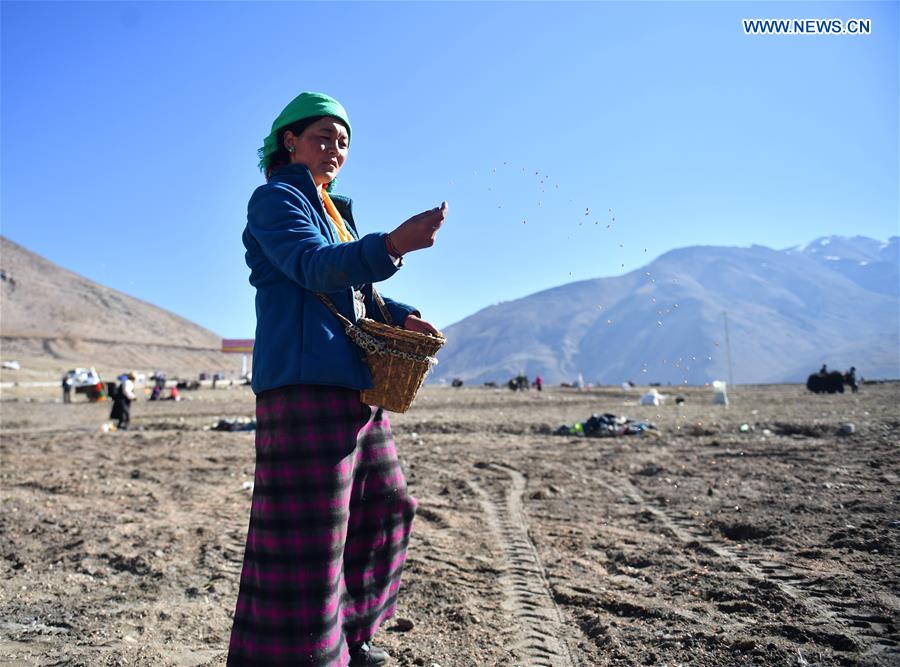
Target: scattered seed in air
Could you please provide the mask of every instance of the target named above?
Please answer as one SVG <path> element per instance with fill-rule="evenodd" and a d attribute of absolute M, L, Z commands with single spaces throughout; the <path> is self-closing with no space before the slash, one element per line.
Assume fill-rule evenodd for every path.
<path fill-rule="evenodd" d="M 522 224 L 526 224 L 527 222 L 528 221 L 524 220 L 523 219 Z"/>
<path fill-rule="evenodd" d="M 612 325 L 613 324 L 613 320 L 612 319 L 608 319 L 607 322 L 608 325 Z"/>
<path fill-rule="evenodd" d="M 672 307 L 677 308 L 680 306 L 677 303 Z"/>
<path fill-rule="evenodd" d="M 660 327 L 662 326 L 662 322 L 658 320 L 657 322 L 657 326 Z"/>

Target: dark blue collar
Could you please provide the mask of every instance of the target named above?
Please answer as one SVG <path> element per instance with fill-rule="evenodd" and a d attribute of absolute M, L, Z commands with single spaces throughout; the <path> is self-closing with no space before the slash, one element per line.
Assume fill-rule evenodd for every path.
<path fill-rule="evenodd" d="M 310 171 L 307 166 L 300 164 L 292 164 L 279 167 L 273 171 L 269 179 L 269 183 L 276 182 L 284 182 L 298 189 L 313 204 L 321 208 L 319 201 L 318 192 Z"/>
<path fill-rule="evenodd" d="M 309 168 L 302 164 L 290 164 L 275 169 L 269 178 L 269 182 L 284 182 L 298 189 L 307 199 L 324 221 L 328 219 L 318 195 L 318 191 Z M 332 194 L 330 196 L 339 214 L 350 226 L 354 235 L 359 239 L 352 213 L 352 200 L 348 197 Z M 331 224 L 326 227 L 330 230 Z"/>

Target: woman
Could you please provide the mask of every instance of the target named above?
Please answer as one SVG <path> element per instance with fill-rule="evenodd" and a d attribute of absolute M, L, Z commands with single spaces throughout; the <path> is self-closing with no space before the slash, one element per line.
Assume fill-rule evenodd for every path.
<path fill-rule="evenodd" d="M 119 430 L 128 430 L 130 422 L 130 405 L 136 398 L 134 391 L 134 383 L 136 376 L 135 372 L 130 372 L 122 378 L 122 380 L 118 386 L 113 397 L 113 406 L 110 415 L 110 420 L 117 420 L 116 428 Z"/>
<path fill-rule="evenodd" d="M 268 181 L 254 192 L 248 206 L 248 221 L 243 237 L 251 282 L 256 288 L 257 323 L 252 385 L 257 397 L 256 471 L 249 529 L 227 665 L 380 665 L 388 656 L 370 643 L 381 622 L 393 615 L 416 503 L 407 491 L 385 412 L 360 402 L 359 390 L 373 386 L 363 355 L 316 293 L 325 293 L 345 317 L 382 319 L 372 296 L 372 285 L 396 273 L 405 253 L 432 246 L 446 214 L 446 205 L 413 216 L 390 233 L 357 234 L 350 199 L 329 194 L 347 156 L 352 129 L 345 110 L 336 100 L 319 93 L 301 93 L 277 117 L 259 155 Z M 410 306 L 384 298 L 391 317 L 407 329 L 434 335 L 438 331 Z"/>

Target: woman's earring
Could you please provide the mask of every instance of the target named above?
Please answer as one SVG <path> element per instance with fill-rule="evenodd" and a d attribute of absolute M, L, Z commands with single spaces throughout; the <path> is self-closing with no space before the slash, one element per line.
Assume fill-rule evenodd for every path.
<path fill-rule="evenodd" d="M 295 151 L 295 147 L 292 145 L 287 148 L 287 149 L 289 153 L 293 153 Z"/>

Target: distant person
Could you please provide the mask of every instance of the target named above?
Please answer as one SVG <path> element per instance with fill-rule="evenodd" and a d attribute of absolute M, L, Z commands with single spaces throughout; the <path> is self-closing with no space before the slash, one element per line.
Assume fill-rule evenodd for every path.
<path fill-rule="evenodd" d="M 858 393 L 859 388 L 858 383 L 856 376 L 856 369 L 852 365 L 846 375 L 845 382 L 851 387 L 852 393 Z"/>
<path fill-rule="evenodd" d="M 170 393 L 166 400 L 179 401 L 181 400 L 180 394 L 177 386 L 173 386 L 170 390 Z"/>
<path fill-rule="evenodd" d="M 63 403 L 67 404 L 71 402 L 72 379 L 67 375 L 62 378 Z"/>
<path fill-rule="evenodd" d="M 358 348 L 317 294 L 326 293 L 337 310 L 352 322 L 363 316 L 385 322 L 370 287 L 396 274 L 405 254 L 432 246 L 446 215 L 446 204 L 411 217 L 391 232 L 358 235 L 349 198 L 330 194 L 347 155 L 352 130 L 345 110 L 335 99 L 319 93 L 302 93 L 276 117 L 259 157 L 268 181 L 251 195 L 243 239 L 251 283 L 256 289 L 257 328 L 253 357 L 252 389 L 256 395 L 256 465 L 249 530 L 226 665 L 357 666 L 383 665 L 388 655 L 370 642 L 384 620 L 395 614 L 397 593 L 417 503 L 408 493 L 385 411 L 361 402 L 360 391 L 372 386 L 371 374 Z M 384 298 L 392 320 L 409 330 L 434 335 L 439 333 L 415 308 Z M 396 178 L 392 195 L 401 199 L 409 165 L 405 158 L 386 166 Z M 405 135 L 399 99 L 388 131 Z"/>
<path fill-rule="evenodd" d="M 535 376 L 534 385 L 535 387 L 538 392 L 542 391 L 542 379 L 540 375 Z"/>
<path fill-rule="evenodd" d="M 149 399 L 150 401 L 154 401 L 161 400 L 161 396 L 165 385 L 165 380 L 157 379 L 151 392 Z"/>
<path fill-rule="evenodd" d="M 828 373 L 827 364 L 823 363 L 822 367 L 820 369 L 819 374 L 822 375 L 827 375 Z"/>
<path fill-rule="evenodd" d="M 130 406 L 132 402 L 136 397 L 134 390 L 134 382 L 136 375 L 132 372 L 127 374 L 117 388 L 113 398 L 113 406 L 110 415 L 110 419 L 117 420 L 117 429 L 126 430 L 129 428 L 130 420 Z"/>

